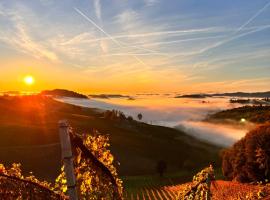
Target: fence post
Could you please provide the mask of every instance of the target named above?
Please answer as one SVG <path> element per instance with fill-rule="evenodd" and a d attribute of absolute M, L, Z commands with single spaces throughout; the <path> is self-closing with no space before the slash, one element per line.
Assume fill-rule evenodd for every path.
<path fill-rule="evenodd" d="M 74 172 L 73 159 L 71 144 L 68 128 L 68 124 L 66 120 L 60 120 L 59 123 L 59 132 L 61 147 L 62 157 L 64 164 L 65 173 L 67 180 L 67 192 L 70 200 L 78 200 L 78 197 L 76 189 L 76 180 Z"/>

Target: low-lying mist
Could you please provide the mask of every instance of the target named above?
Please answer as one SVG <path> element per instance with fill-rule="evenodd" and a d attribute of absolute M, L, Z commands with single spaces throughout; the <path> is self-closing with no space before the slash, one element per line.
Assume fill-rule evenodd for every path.
<path fill-rule="evenodd" d="M 59 100 L 68 103 L 85 107 L 98 108 L 104 110 L 111 110 L 113 109 L 120 110 L 127 115 L 129 115 L 138 120 L 137 116 L 140 112 L 143 116 L 142 121 L 151 124 L 171 127 L 183 130 L 188 134 L 200 139 L 222 146 L 229 146 L 244 136 L 247 131 L 247 127 L 241 126 L 242 128 L 230 126 L 223 124 L 214 124 L 201 121 L 209 114 L 222 110 L 240 106 L 239 104 L 230 104 L 228 98 L 217 98 L 195 99 L 180 99 L 164 96 L 165 97 L 157 96 L 137 96 L 134 101 L 123 98 L 105 99 L 87 99 L 65 98 L 57 99 Z"/>

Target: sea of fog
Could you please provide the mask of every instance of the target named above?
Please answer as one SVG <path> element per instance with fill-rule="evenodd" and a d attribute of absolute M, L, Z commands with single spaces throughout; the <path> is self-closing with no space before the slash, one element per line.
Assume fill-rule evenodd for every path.
<path fill-rule="evenodd" d="M 222 110 L 241 106 L 238 104 L 233 104 L 229 103 L 229 99 L 224 97 L 214 98 L 195 99 L 181 98 L 173 98 L 172 96 L 160 95 L 136 95 L 133 101 L 127 98 L 115 98 L 105 99 L 93 98 L 89 99 L 67 98 L 58 98 L 57 100 L 67 103 L 84 107 L 95 108 L 106 110 L 110 110 L 114 109 L 122 111 L 127 115 L 131 115 L 135 120 L 140 112 L 143 116 L 142 121 L 151 124 L 165 126 L 180 129 L 193 136 L 221 146 L 229 146 L 244 136 L 247 131 L 246 128 L 233 127 L 227 125 L 207 123 L 202 121 L 208 114 Z"/>

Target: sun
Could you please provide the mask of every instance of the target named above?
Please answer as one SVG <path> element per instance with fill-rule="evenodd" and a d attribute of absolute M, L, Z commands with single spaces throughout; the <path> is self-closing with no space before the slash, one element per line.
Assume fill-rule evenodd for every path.
<path fill-rule="evenodd" d="M 33 85 L 35 81 L 33 77 L 34 76 L 28 75 L 24 77 L 24 83 L 27 85 Z"/>

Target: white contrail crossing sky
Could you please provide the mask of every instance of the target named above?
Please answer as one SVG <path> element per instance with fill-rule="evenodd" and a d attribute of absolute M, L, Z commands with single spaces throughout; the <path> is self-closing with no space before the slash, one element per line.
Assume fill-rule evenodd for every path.
<path fill-rule="evenodd" d="M 247 21 L 234 32 L 234 34 L 237 34 L 239 32 L 250 23 L 257 17 L 267 8 L 270 6 L 270 0 L 269 2 L 265 4 L 265 6 L 258 11 Z"/>
<path fill-rule="evenodd" d="M 81 15 L 82 16 L 93 25 L 99 30 L 102 32 L 108 37 L 116 44 L 120 46 L 122 46 L 121 43 L 120 43 L 116 40 L 109 34 L 105 31 L 92 20 L 77 8 L 74 7 L 75 11 Z"/>
<path fill-rule="evenodd" d="M 114 43 L 120 47 L 128 47 L 144 50 L 151 52 L 157 53 L 157 52 L 152 50 L 146 49 L 142 47 L 134 46 L 135 45 L 131 46 L 128 46 L 123 43 L 120 42 L 113 37 L 109 34 L 103 29 L 99 26 L 92 20 L 81 11 L 78 8 L 74 7 L 75 11 L 85 18 L 88 21 L 93 25 L 99 30 L 112 40 Z M 133 55 L 138 62 L 139 60 L 139 63 L 142 63 L 147 66 L 147 64 L 145 63 L 139 58 L 135 55 Z"/>

